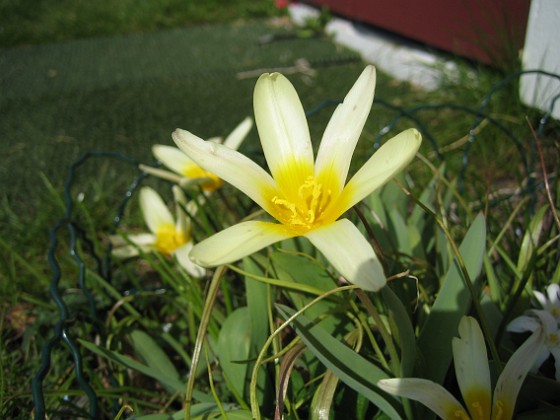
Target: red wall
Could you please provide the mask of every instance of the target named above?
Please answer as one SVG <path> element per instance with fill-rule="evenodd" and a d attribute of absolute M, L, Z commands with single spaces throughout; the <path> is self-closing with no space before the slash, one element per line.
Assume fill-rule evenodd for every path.
<path fill-rule="evenodd" d="M 304 0 L 308 3 L 318 6 L 325 5 L 334 13 L 357 21 L 364 22 L 442 50 L 489 64 L 500 66 L 502 62 L 516 56 L 518 52 L 523 46 L 530 4 L 530 0 Z"/>

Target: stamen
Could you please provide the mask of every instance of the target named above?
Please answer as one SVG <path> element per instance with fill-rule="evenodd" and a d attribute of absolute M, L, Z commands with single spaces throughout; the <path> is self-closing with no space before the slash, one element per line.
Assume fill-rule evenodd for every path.
<path fill-rule="evenodd" d="M 473 409 L 471 413 L 472 414 L 473 412 L 476 413 L 476 418 L 484 419 L 482 418 L 484 418 L 483 413 L 484 415 L 482 405 L 477 401 L 476 401 L 470 404 Z"/>
<path fill-rule="evenodd" d="M 463 410 L 456 410 L 453 412 L 453 416 L 458 419 L 465 420 L 470 420 L 468 416 L 467 416 Z"/>
<path fill-rule="evenodd" d="M 309 176 L 305 180 L 297 189 L 297 195 L 290 197 L 286 194 L 283 199 L 279 196 L 274 196 L 271 200 L 278 211 L 278 220 L 284 224 L 299 230 L 308 230 L 321 221 L 322 214 L 329 204 L 331 200 L 331 190 L 324 191 L 322 184 L 318 183 L 313 176 Z"/>
<path fill-rule="evenodd" d="M 501 400 L 497 400 L 494 409 L 495 407 L 496 411 L 493 416 L 494 420 L 501 420 L 504 414 L 504 410 L 503 407 L 504 405 L 502 401 Z"/>

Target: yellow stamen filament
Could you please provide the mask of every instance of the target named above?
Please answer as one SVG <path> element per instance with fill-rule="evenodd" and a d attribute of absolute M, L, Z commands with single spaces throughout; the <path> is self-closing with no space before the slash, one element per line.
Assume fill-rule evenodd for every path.
<path fill-rule="evenodd" d="M 273 196 L 271 200 L 274 207 L 275 212 L 274 216 L 282 223 L 298 231 L 308 231 L 312 228 L 320 225 L 325 222 L 322 218 L 327 207 L 331 204 L 332 192 L 330 189 L 326 189 L 312 176 L 308 176 L 302 184 L 297 189 L 297 193 L 292 195 L 291 197 L 287 194 Z"/>
<path fill-rule="evenodd" d="M 471 415 L 472 415 L 476 418 L 480 419 L 484 419 L 484 414 L 482 406 L 479 401 L 475 401 L 470 404 L 471 410 L 470 409 Z"/>
<path fill-rule="evenodd" d="M 453 413 L 453 418 L 456 418 L 462 420 L 470 420 L 470 419 L 463 410 L 455 410 Z"/>
<path fill-rule="evenodd" d="M 188 242 L 189 238 L 184 233 L 179 231 L 172 225 L 164 225 L 159 227 L 156 233 L 156 242 L 155 246 L 158 251 L 163 255 L 170 256 L 175 250 L 183 245 Z"/>
<path fill-rule="evenodd" d="M 500 420 L 505 417 L 504 416 L 505 411 L 504 410 L 504 404 L 501 400 L 497 400 L 495 403 L 494 407 L 493 420 Z"/>

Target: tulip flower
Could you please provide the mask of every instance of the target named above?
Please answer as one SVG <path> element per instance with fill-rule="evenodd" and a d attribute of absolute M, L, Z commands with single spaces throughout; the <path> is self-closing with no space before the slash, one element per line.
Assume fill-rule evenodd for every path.
<path fill-rule="evenodd" d="M 206 269 L 192 262 L 188 256 L 193 246 L 190 221 L 185 212 L 185 206 L 192 215 L 197 210 L 194 203 L 187 203 L 184 193 L 178 186 L 173 186 L 173 191 L 176 207 L 176 220 L 174 218 L 158 193 L 150 187 L 144 187 L 140 190 L 139 199 L 142 213 L 150 233 L 132 234 L 126 237 L 135 245 L 130 245 L 119 236 L 111 236 L 110 240 L 114 246 L 113 255 L 118 258 L 128 258 L 138 255 L 138 249 L 148 252 L 156 251 L 167 257 L 175 257 L 181 266 L 193 277 L 203 277 Z"/>
<path fill-rule="evenodd" d="M 204 192 L 208 193 L 214 191 L 223 185 L 223 181 L 213 173 L 202 168 L 194 162 L 184 153 L 176 147 L 165 145 L 157 144 L 152 147 L 152 152 L 155 157 L 159 161 L 172 172 L 144 165 L 140 165 L 142 170 L 158 177 L 172 181 L 184 188 L 200 185 Z M 224 139 L 217 137 L 206 140 L 217 143 L 222 143 L 223 139 L 223 145 L 232 149 L 237 150 L 245 139 L 253 125 L 251 117 L 247 117 Z"/>
<path fill-rule="evenodd" d="M 538 328 L 509 359 L 498 379 L 492 397 L 490 374 L 484 337 L 479 325 L 474 318 L 465 316 L 461 320 L 459 326 L 459 338 L 455 337 L 452 343 L 455 370 L 458 383 L 466 408 L 448 391 L 440 385 L 432 381 L 419 378 L 396 378 L 379 380 L 378 386 L 388 393 L 418 401 L 426 406 L 444 420 L 453 419 L 508 420 L 512 419 L 518 394 L 525 377 L 529 372 L 545 339 L 544 328 Z"/>
<path fill-rule="evenodd" d="M 215 143 L 205 141 L 190 132 L 178 129 L 171 135 L 178 147 L 197 164 L 245 193 L 276 221 L 245 221 L 230 227 L 197 244 L 190 253 L 191 259 L 199 265 L 210 267 L 233 262 L 279 241 L 303 235 L 312 242 L 342 276 L 365 290 L 376 291 L 386 284 L 384 271 L 371 246 L 355 225 L 341 216 L 354 205 L 395 176 L 413 159 L 421 143 L 421 135 L 414 128 L 405 131 L 388 141 L 346 182 L 352 155 L 371 109 L 374 94 L 376 75 L 374 67 L 367 66 L 341 104 L 337 107 L 328 124 L 315 160 L 306 117 L 301 102 L 292 84 L 281 73 L 264 74 L 258 79 L 254 93 L 255 120 L 264 154 L 270 173 L 241 153 Z"/>
<path fill-rule="evenodd" d="M 560 330 L 558 322 L 558 306 L 549 306 L 541 302 L 547 310 L 529 310 L 526 315 L 519 316 L 510 322 L 507 327 L 508 331 L 517 333 L 526 332 L 533 332 L 544 327 L 545 335 L 545 339 L 541 346 L 537 351 L 537 356 L 531 369 L 535 371 L 552 355 L 555 362 L 555 377 L 556 381 L 560 381 Z M 551 290 L 549 286 L 549 296 Z"/>

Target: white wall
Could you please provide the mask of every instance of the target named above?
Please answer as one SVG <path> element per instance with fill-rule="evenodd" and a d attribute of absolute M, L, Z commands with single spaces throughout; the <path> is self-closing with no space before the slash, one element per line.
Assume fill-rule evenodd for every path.
<path fill-rule="evenodd" d="M 522 56 L 524 70 L 531 70 L 538 69 L 553 73 L 560 74 L 560 0 L 532 0 L 527 28 L 525 44 Z M 536 107 L 546 112 L 549 108 L 551 101 L 556 95 L 560 95 L 560 80 L 546 76 L 530 75 L 524 75 L 521 80 L 520 91 L 522 101 L 528 105 Z M 556 102 L 553 112 L 553 117 L 560 120 L 560 97 Z"/>

